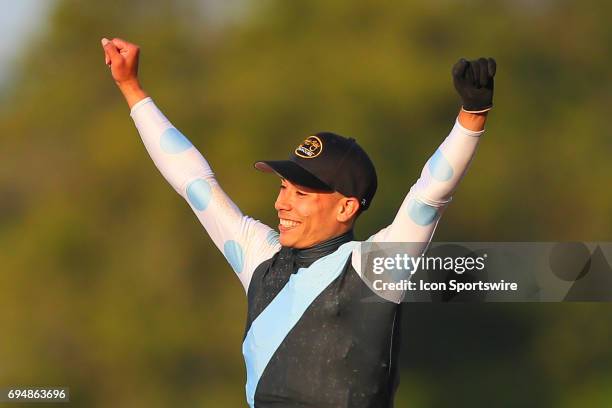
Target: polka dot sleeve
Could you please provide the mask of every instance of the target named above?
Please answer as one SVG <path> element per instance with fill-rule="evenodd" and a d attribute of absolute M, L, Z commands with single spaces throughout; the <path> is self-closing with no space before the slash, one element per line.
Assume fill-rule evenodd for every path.
<path fill-rule="evenodd" d="M 156 106 L 151 98 L 146 98 L 132 106 L 131 115 L 147 150 L 153 161 L 164 177 L 172 186 L 188 203 L 216 245 L 220 249 L 247 291 L 253 271 L 260 263 L 274 255 L 280 248 L 277 232 L 260 222 L 244 215 L 219 186 L 209 165 L 203 156 L 181 132 L 177 130 Z"/>
<path fill-rule="evenodd" d="M 433 235 L 438 222 L 460 181 L 464 176 L 475 153 L 481 136 L 484 131 L 475 132 L 462 127 L 457 120 L 450 133 L 439 147 L 429 159 L 422 170 L 420 177 L 410 189 L 392 224 L 371 237 L 368 241 L 383 242 L 421 242 L 421 253 L 425 250 Z"/>

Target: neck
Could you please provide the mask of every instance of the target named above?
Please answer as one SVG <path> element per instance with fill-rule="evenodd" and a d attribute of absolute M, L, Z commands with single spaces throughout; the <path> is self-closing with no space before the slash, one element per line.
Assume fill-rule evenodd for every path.
<path fill-rule="evenodd" d="M 320 258 L 334 252 L 342 245 L 354 239 L 353 232 L 352 229 L 342 234 L 316 244 L 308 248 L 300 249 L 293 249 L 296 258 L 296 262 L 302 267 L 307 267 L 315 261 Z"/>

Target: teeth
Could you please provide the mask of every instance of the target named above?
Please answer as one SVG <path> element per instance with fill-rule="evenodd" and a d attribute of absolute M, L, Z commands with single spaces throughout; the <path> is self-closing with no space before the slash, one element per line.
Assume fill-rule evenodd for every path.
<path fill-rule="evenodd" d="M 282 219 L 280 219 L 280 224 L 285 227 L 293 227 L 298 225 L 298 223 L 294 221 Z"/>

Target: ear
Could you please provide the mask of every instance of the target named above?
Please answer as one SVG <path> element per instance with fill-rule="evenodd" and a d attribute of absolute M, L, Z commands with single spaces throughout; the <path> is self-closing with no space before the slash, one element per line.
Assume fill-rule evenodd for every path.
<path fill-rule="evenodd" d="M 337 216 L 337 221 L 344 223 L 350 221 L 357 213 L 359 209 L 359 202 L 356 198 L 352 197 L 343 197 L 340 201 Z"/>

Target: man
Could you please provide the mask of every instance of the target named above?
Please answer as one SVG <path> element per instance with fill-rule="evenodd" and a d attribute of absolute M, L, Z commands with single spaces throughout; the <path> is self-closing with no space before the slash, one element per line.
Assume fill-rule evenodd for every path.
<path fill-rule="evenodd" d="M 103 40 L 102 45 L 114 79 L 131 109 L 131 115 L 149 153 L 158 168 L 175 190 L 186 199 L 216 245 L 223 253 L 243 285 L 248 296 L 248 311 L 243 350 L 247 371 L 246 395 L 250 407 L 390 407 L 398 384 L 399 296 L 395 301 L 363 301 L 372 298 L 372 292 L 362 278 L 359 256 L 359 243 L 353 240 L 353 225 L 359 214 L 369 208 L 377 188 L 376 172 L 368 156 L 355 140 L 327 132 L 310 135 L 291 154 L 289 160 L 256 162 L 257 169 L 281 176 L 281 188 L 274 206 L 279 218 L 278 233 L 266 225 L 242 214 L 219 186 L 207 162 L 195 147 L 163 115 L 140 86 L 137 75 L 139 48 L 121 39 Z M 475 61 L 461 60 L 452 68 L 455 86 L 463 101 L 463 107 L 450 134 L 426 164 L 417 182 L 412 186 L 392 223 L 368 239 L 373 242 L 419 242 L 418 254 L 425 251 L 441 215 L 473 157 L 492 103 L 495 60 L 482 58 Z"/>

